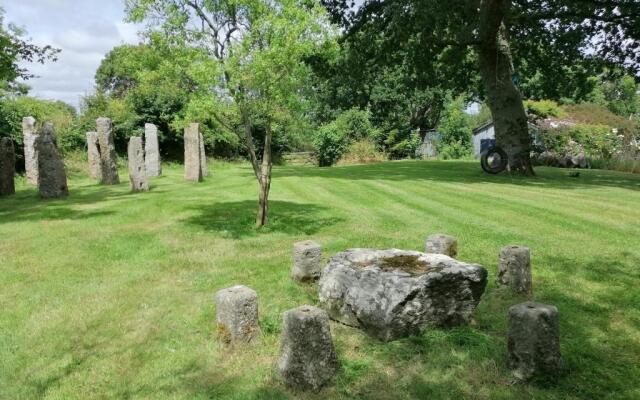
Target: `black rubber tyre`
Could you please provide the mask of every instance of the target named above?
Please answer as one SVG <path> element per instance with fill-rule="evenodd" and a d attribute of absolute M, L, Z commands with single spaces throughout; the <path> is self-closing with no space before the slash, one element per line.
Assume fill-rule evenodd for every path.
<path fill-rule="evenodd" d="M 481 166 L 483 170 L 487 173 L 492 174 L 497 174 L 504 171 L 507 167 L 508 159 L 506 152 L 499 147 L 495 146 L 490 148 L 481 155 Z"/>

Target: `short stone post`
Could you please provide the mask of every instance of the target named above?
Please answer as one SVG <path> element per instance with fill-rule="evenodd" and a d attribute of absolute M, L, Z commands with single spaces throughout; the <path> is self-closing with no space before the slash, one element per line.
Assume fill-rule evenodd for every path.
<path fill-rule="evenodd" d="M 208 177 L 209 173 L 206 154 L 205 152 L 204 139 L 202 134 L 199 130 L 199 137 L 200 155 L 200 159 L 202 174 L 203 177 Z"/>
<path fill-rule="evenodd" d="M 130 181 L 130 187 L 132 191 L 136 192 L 149 190 L 149 186 L 146 172 L 145 163 L 142 141 L 142 137 L 130 137 L 128 145 L 128 166 Z"/>
<path fill-rule="evenodd" d="M 294 280 L 301 282 L 306 282 L 319 279 L 321 271 L 321 265 L 322 247 L 317 242 L 310 240 L 294 243 L 293 248 L 293 266 L 291 271 L 291 275 Z"/>
<path fill-rule="evenodd" d="M 194 182 L 199 182 L 203 180 L 201 160 L 200 135 L 199 128 L 199 124 L 195 123 L 191 123 L 184 131 L 184 146 L 185 154 L 184 159 L 185 175 L 185 179 Z"/>
<path fill-rule="evenodd" d="M 508 365 L 515 377 L 520 380 L 526 380 L 536 375 L 543 374 L 553 374 L 561 371 L 564 364 L 560 352 L 558 311 L 556 307 L 534 302 L 526 302 L 510 307 L 508 314 Z"/>
<path fill-rule="evenodd" d="M 37 136 L 35 144 L 36 148 L 38 168 L 38 188 L 40 196 L 45 199 L 66 197 L 68 193 L 67 179 L 64 164 L 62 158 L 57 148 L 54 131 L 52 123 L 45 123 Z"/>
<path fill-rule="evenodd" d="M 117 163 L 117 156 L 114 143 L 111 118 L 98 118 L 96 121 L 100 154 L 101 159 L 102 179 L 103 184 L 111 185 L 119 183 L 119 179 Z"/>
<path fill-rule="evenodd" d="M 102 175 L 101 160 L 98 142 L 98 132 L 86 132 L 87 143 L 87 147 L 89 170 L 89 174 L 91 178 L 96 180 L 100 182 L 102 181 Z"/>
<path fill-rule="evenodd" d="M 15 148 L 12 139 L 7 137 L 0 138 L 0 196 L 7 196 L 15 193 L 15 184 L 14 180 L 15 170 Z"/>
<path fill-rule="evenodd" d="M 283 314 L 284 322 L 280 353 L 277 369 L 278 373 L 288 386 L 299 389 L 304 389 L 318 390 L 334 377 L 339 368 L 338 362 L 331 335 L 328 314 L 323 310 L 309 305 L 305 305 L 288 311 Z"/>
<path fill-rule="evenodd" d="M 261 333 L 258 320 L 258 297 L 255 291 L 245 286 L 239 285 L 224 289 L 217 292 L 215 296 L 216 308 L 216 314 L 218 338 L 225 344 L 238 343 L 252 343 L 258 341 Z"/>
<path fill-rule="evenodd" d="M 443 234 L 436 234 L 428 236 L 425 247 L 426 248 L 425 252 L 428 253 L 439 254 L 443 254 L 453 258 L 457 257 L 457 250 L 458 244 L 456 238 L 452 236 Z"/>
<path fill-rule="evenodd" d="M 158 131 L 156 125 L 148 123 L 145 126 L 145 165 L 148 178 L 149 177 L 156 177 L 162 174 L 161 160 L 159 148 Z"/>
<path fill-rule="evenodd" d="M 530 251 L 528 247 L 513 245 L 502 247 L 499 257 L 499 264 L 497 278 L 497 283 L 510 286 L 513 293 L 526 294 L 532 294 L 532 277 L 530 255 Z"/>
<path fill-rule="evenodd" d="M 36 186 L 38 185 L 38 166 L 37 162 L 38 158 L 36 153 L 35 142 L 37 136 L 36 121 L 33 117 L 29 116 L 22 119 L 22 127 L 24 148 L 25 170 L 27 183 Z"/>

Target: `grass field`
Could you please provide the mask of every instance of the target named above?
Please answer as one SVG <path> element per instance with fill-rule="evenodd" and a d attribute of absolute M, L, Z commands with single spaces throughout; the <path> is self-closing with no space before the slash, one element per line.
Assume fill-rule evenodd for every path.
<path fill-rule="evenodd" d="M 640 176 L 594 170 L 582 172 L 581 178 L 567 178 L 567 171 L 539 168 L 538 177 L 527 179 L 483 175 L 475 162 L 395 162 L 324 169 L 305 167 L 279 167 L 274 170 L 270 227 L 257 232 L 253 227 L 257 188 L 248 165 L 216 163 L 204 184 L 185 183 L 180 166 L 165 166 L 165 176 L 154 180 L 150 193 L 130 194 L 127 182 L 113 187 L 99 186 L 77 173 L 70 180 L 70 197 L 64 200 L 39 201 L 34 190 L 20 182 L 16 196 L 0 199 L 0 399 L 271 399 L 300 398 L 323 399 L 640 399 Z M 282 312 L 305 303 L 317 304 L 315 287 L 295 285 L 289 278 L 292 242 L 313 237 L 324 245 L 326 256 L 350 247 L 423 249 L 427 233 L 445 232 L 459 237 L 459 259 L 484 264 L 489 271 L 490 282 L 471 326 L 448 330 L 432 330 L 422 335 L 388 343 L 379 342 L 350 327 L 331 324 L 342 369 L 332 386 L 317 394 L 290 393 L 275 377 L 272 368 L 277 357 Z M 505 364 L 507 307 L 524 300 L 494 286 L 498 249 L 507 243 L 531 246 L 534 272 L 534 299 L 556 305 L 561 313 L 561 347 L 570 372 L 556 380 L 512 386 Z M 215 339 L 213 294 L 219 289 L 241 282 L 259 292 L 263 344 L 249 349 L 224 349 Z"/>

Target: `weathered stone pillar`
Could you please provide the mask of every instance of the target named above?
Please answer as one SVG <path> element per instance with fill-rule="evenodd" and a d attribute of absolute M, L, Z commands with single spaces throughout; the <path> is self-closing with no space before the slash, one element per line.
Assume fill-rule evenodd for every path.
<path fill-rule="evenodd" d="M 208 176 L 209 174 L 207 159 L 205 151 L 205 148 L 203 136 L 201 132 L 199 130 L 199 135 L 200 157 L 200 161 L 201 165 L 202 175 L 204 177 Z"/>
<path fill-rule="evenodd" d="M 130 181 L 130 189 L 135 192 L 142 191 L 148 191 L 149 187 L 145 165 L 145 155 L 143 151 L 142 137 L 130 137 L 128 145 L 128 166 Z"/>
<path fill-rule="evenodd" d="M 302 282 L 317 280 L 320 276 L 321 270 L 321 263 L 322 249 L 321 245 L 314 241 L 309 240 L 296 243 L 293 246 L 293 265 L 291 273 L 293 279 Z"/>
<path fill-rule="evenodd" d="M 68 193 L 67 181 L 64 164 L 61 156 L 57 148 L 53 127 L 53 124 L 48 122 L 41 129 L 36 139 L 36 148 L 38 168 L 38 185 L 39 193 L 42 198 L 57 198 L 66 197 Z"/>
<path fill-rule="evenodd" d="M 101 183 L 110 185 L 119 183 L 119 179 L 116 154 L 113 136 L 112 123 L 109 118 L 98 118 L 96 121 L 98 136 L 99 149 L 101 159 L 102 179 Z"/>
<path fill-rule="evenodd" d="M 37 136 L 36 121 L 32 116 L 23 118 L 22 123 L 22 127 L 24 148 L 25 168 L 27 183 L 36 186 L 38 185 L 38 167 L 37 160 L 38 158 L 36 153 L 35 142 Z"/>
<path fill-rule="evenodd" d="M 502 247 L 499 257 L 499 265 L 497 277 L 497 283 L 510 286 L 513 292 L 523 294 L 532 294 L 532 277 L 530 257 L 530 251 L 528 247 L 513 245 Z"/>
<path fill-rule="evenodd" d="M 98 142 L 98 132 L 86 132 L 87 143 L 87 147 L 89 170 L 89 175 L 91 178 L 101 182 L 102 180 L 102 173 L 101 160 Z"/>
<path fill-rule="evenodd" d="M 559 328 L 558 311 L 556 307 L 534 302 L 526 302 L 510 307 L 508 314 L 508 365 L 515 377 L 521 380 L 526 380 L 536 375 L 543 374 L 552 374 L 560 372 L 563 368 L 563 362 L 560 352 Z"/>
<path fill-rule="evenodd" d="M 296 388 L 317 390 L 331 380 L 338 370 L 339 366 L 331 335 L 328 315 L 325 311 L 309 305 L 305 305 L 285 312 L 279 361 L 277 366 L 278 372 L 287 385 Z"/>
<path fill-rule="evenodd" d="M 0 196 L 5 196 L 15 194 L 15 184 L 14 180 L 15 170 L 15 148 L 12 139 L 7 137 L 0 138 Z"/>
<path fill-rule="evenodd" d="M 455 258 L 457 255 L 457 246 L 458 248 L 457 240 L 455 237 L 443 234 L 436 234 L 428 236 L 425 247 L 426 249 L 425 253 L 442 254 Z"/>
<path fill-rule="evenodd" d="M 158 130 L 155 124 L 145 123 L 145 163 L 147 175 L 149 177 L 156 177 L 162 174 L 160 151 L 159 150 Z"/>
<path fill-rule="evenodd" d="M 191 123 L 184 131 L 184 144 L 185 154 L 184 159 L 185 175 L 185 179 L 194 182 L 199 182 L 203 180 L 201 157 L 201 155 L 199 124 L 195 123 Z"/>
<path fill-rule="evenodd" d="M 257 293 L 253 290 L 245 286 L 239 285 L 224 289 L 217 292 L 215 296 L 216 308 L 217 329 L 219 339 L 224 343 L 228 344 L 233 343 L 251 343 L 259 340 L 261 333 L 258 320 L 258 300 Z"/>

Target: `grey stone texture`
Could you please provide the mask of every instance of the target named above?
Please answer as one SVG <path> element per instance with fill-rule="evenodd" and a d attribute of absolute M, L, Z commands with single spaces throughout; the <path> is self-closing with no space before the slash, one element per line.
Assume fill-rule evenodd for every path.
<path fill-rule="evenodd" d="M 503 247 L 500 251 L 498 272 L 497 277 L 497 283 L 509 286 L 514 293 L 525 294 L 532 294 L 532 276 L 530 256 L 530 251 L 528 247 L 513 245 Z"/>
<path fill-rule="evenodd" d="M 58 150 L 52 123 L 46 123 L 39 132 L 35 143 L 38 160 L 38 188 L 40 196 L 45 199 L 66 197 L 68 193 L 67 179 L 63 160 Z"/>
<path fill-rule="evenodd" d="M 215 295 L 218 338 L 224 343 L 228 344 L 237 343 L 253 343 L 259 340 L 261 332 L 259 325 L 258 314 L 258 297 L 255 291 L 245 286 L 238 285 L 232 287 L 220 290 Z"/>
<path fill-rule="evenodd" d="M 204 139 L 202 134 L 199 130 L 199 140 L 200 154 L 200 158 L 202 174 L 203 177 L 208 177 L 209 173 L 206 154 L 205 151 Z"/>
<path fill-rule="evenodd" d="M 184 157 L 185 179 L 194 182 L 199 182 L 203 180 L 203 173 L 201 147 L 200 145 L 201 141 L 201 136 L 199 130 L 199 124 L 195 123 L 191 123 L 184 131 L 184 147 L 185 153 Z"/>
<path fill-rule="evenodd" d="M 33 117 L 29 116 L 30 117 L 24 117 L 22 121 L 22 126 L 24 149 L 25 167 L 25 171 L 27 183 L 34 186 L 38 186 L 38 166 L 37 161 L 38 159 L 35 146 L 35 141 L 37 136 L 36 121 Z"/>
<path fill-rule="evenodd" d="M 110 118 L 98 118 L 96 121 L 98 136 L 99 150 L 101 159 L 102 179 L 101 183 L 111 185 L 119 183 L 119 179 L 117 163 L 117 155 L 115 149 L 113 136 L 112 123 Z"/>
<path fill-rule="evenodd" d="M 331 318 L 351 326 L 361 328 L 370 335 L 384 341 L 388 341 L 420 333 L 430 327 L 448 327 L 464 324 L 470 321 L 473 313 L 485 289 L 487 281 L 487 271 L 480 265 L 461 262 L 445 255 L 401 250 L 350 249 L 333 256 L 322 272 L 319 284 L 319 301 Z"/>
<path fill-rule="evenodd" d="M 331 335 L 328 314 L 323 310 L 309 305 L 305 305 L 285 312 L 283 316 L 284 321 L 281 342 L 280 354 L 276 370 L 287 385 L 294 388 L 304 390 L 318 390 L 332 379 L 339 369 L 339 365 Z"/>
<path fill-rule="evenodd" d="M 162 175 L 161 159 L 159 147 L 158 130 L 154 124 L 147 123 L 145 126 L 145 163 L 147 175 L 149 177 L 156 177 Z"/>
<path fill-rule="evenodd" d="M 0 138 L 0 196 L 7 196 L 15 193 L 15 184 L 14 180 L 15 170 L 15 148 L 12 139 L 7 137 Z"/>
<path fill-rule="evenodd" d="M 452 236 L 444 234 L 436 234 L 428 236 L 426 241 L 425 250 L 426 253 L 443 254 L 453 258 L 457 257 L 458 248 L 458 244 L 456 238 Z"/>
<path fill-rule="evenodd" d="M 142 137 L 130 137 L 128 145 L 128 167 L 130 182 L 130 189 L 135 192 L 144 191 L 148 191 L 149 187 L 145 164 L 145 154 L 143 150 Z"/>
<path fill-rule="evenodd" d="M 559 315 L 556 307 L 540 303 L 526 302 L 510 307 L 508 314 L 508 366 L 517 380 L 527 380 L 537 375 L 551 375 L 559 373 L 564 370 L 564 364 L 560 351 L 559 324 Z"/>
<path fill-rule="evenodd" d="M 311 240 L 294 243 L 293 248 L 293 266 L 291 271 L 291 275 L 294 280 L 301 282 L 305 282 L 317 280 L 320 276 L 322 268 L 321 264 L 322 250 L 321 245 L 316 242 Z"/>
<path fill-rule="evenodd" d="M 89 176 L 93 179 L 98 181 L 102 181 L 102 173 L 101 160 L 98 141 L 98 132 L 87 132 L 86 135 L 87 143 L 87 147 L 89 170 Z"/>

